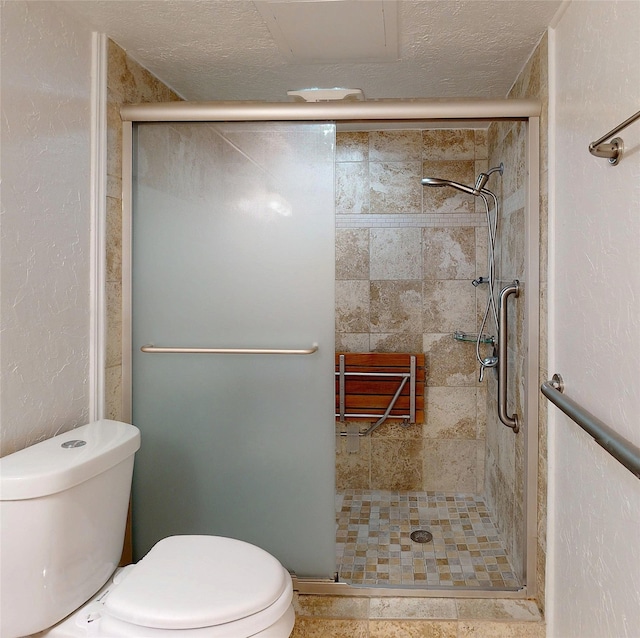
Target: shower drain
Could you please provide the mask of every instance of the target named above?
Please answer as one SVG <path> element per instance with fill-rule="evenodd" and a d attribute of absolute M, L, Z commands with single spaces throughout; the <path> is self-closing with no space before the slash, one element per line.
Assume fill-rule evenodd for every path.
<path fill-rule="evenodd" d="M 410 535 L 411 540 L 418 543 L 427 543 L 432 541 L 433 537 L 432 533 L 426 530 L 414 530 Z"/>

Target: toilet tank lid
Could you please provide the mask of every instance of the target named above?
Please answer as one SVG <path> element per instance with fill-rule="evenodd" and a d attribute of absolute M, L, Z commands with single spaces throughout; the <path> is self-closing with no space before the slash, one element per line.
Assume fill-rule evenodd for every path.
<path fill-rule="evenodd" d="M 31 499 L 57 493 L 75 486 L 113 467 L 135 453 L 140 448 L 140 432 L 135 426 L 111 420 L 103 419 L 74 429 L 31 446 L 0 459 L 0 501 Z"/>

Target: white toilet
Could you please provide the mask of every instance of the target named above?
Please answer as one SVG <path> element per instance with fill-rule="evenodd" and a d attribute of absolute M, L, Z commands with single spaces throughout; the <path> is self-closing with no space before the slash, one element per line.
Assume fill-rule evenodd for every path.
<path fill-rule="evenodd" d="M 15 638 L 36 633 L 53 638 L 75 638 L 80 636 L 154 638 L 287 638 L 294 626 L 293 593 L 290 575 L 274 557 L 258 547 L 237 540 L 213 536 L 175 536 L 160 540 L 139 563 L 117 570 L 123 543 L 135 452 L 140 447 L 140 434 L 135 426 L 103 419 L 52 438 L 0 459 L 0 638 Z"/>

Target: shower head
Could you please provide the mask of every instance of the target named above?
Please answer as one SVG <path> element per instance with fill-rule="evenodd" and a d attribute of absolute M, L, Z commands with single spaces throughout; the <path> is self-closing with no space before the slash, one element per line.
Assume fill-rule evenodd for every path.
<path fill-rule="evenodd" d="M 439 187 L 449 186 L 461 191 L 475 196 L 479 195 L 479 191 L 469 186 L 464 185 L 454 181 L 438 178 L 430 177 L 426 177 L 421 180 L 421 184 L 426 186 Z"/>

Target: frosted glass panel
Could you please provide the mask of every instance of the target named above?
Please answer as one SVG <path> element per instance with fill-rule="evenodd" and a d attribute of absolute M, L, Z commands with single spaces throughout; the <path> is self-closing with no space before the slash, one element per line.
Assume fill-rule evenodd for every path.
<path fill-rule="evenodd" d="M 142 431 L 142 447 L 137 457 L 134 481 L 134 552 L 140 558 L 158 539 L 171 534 L 219 534 L 253 542 L 275 555 L 288 568 L 303 576 L 331 576 L 334 571 L 334 205 L 333 201 L 335 132 L 333 124 L 185 124 L 146 124 L 137 126 L 133 219 L 133 421 Z M 171 347 L 306 349 L 316 343 L 320 349 L 313 355 L 143 354 L 139 347 L 148 344 Z"/>

